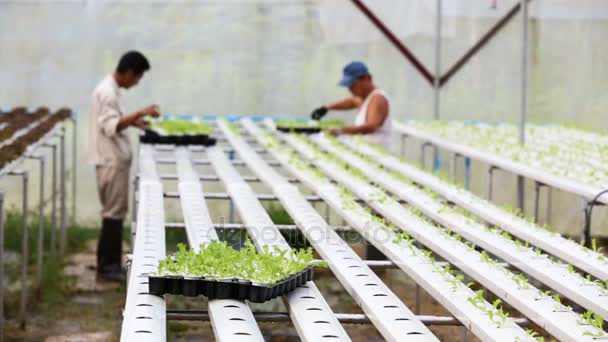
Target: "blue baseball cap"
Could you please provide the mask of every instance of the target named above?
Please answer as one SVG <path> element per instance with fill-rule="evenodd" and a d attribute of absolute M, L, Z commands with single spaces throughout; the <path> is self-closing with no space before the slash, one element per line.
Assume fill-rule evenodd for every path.
<path fill-rule="evenodd" d="M 349 87 L 358 79 L 364 76 L 369 75 L 368 67 L 362 62 L 354 61 L 345 66 L 343 70 L 343 77 L 339 84 L 340 86 L 345 87 Z"/>

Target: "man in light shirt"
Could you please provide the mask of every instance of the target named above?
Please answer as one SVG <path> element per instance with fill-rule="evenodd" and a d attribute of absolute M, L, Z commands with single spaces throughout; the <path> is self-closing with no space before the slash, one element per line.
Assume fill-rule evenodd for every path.
<path fill-rule="evenodd" d="M 91 109 L 89 119 L 87 152 L 89 161 L 95 165 L 98 190 L 102 208 L 101 214 L 103 225 L 98 242 L 97 259 L 97 278 L 101 280 L 120 281 L 125 280 L 125 273 L 122 267 L 122 242 L 123 222 L 128 210 L 129 182 L 129 173 L 132 156 L 131 146 L 126 129 L 130 127 L 142 128 L 146 126 L 145 116 L 156 117 L 160 116 L 158 106 L 154 105 L 135 112 L 129 115 L 125 111 L 120 88 L 128 89 L 137 85 L 146 71 L 150 69 L 149 63 L 145 56 L 136 51 L 130 51 L 122 56 L 114 73 L 107 76 L 98 84 L 93 93 Z"/>

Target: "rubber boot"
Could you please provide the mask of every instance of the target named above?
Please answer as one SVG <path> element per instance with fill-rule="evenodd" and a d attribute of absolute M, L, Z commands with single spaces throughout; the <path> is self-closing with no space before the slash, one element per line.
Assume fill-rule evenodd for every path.
<path fill-rule="evenodd" d="M 97 272 L 98 278 L 117 281 L 124 280 L 125 275 L 121 265 L 122 251 L 122 239 L 123 227 L 122 220 L 110 219 L 104 218 L 100 237 L 98 241 L 97 258 Z"/>

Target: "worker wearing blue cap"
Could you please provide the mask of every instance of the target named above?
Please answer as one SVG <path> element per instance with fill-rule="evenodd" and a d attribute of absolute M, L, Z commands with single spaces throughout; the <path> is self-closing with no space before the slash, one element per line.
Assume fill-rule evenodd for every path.
<path fill-rule="evenodd" d="M 311 115 L 312 119 L 319 120 L 331 110 L 346 110 L 359 109 L 353 125 L 329 131 L 334 135 L 343 134 L 364 134 L 371 141 L 389 148 L 391 143 L 391 128 L 390 105 L 389 100 L 385 92 L 377 88 L 373 81 L 368 69 L 364 63 L 360 62 L 350 62 L 343 70 L 343 78 L 338 85 L 348 88 L 353 96 L 337 102 L 326 105 L 314 110 Z"/>

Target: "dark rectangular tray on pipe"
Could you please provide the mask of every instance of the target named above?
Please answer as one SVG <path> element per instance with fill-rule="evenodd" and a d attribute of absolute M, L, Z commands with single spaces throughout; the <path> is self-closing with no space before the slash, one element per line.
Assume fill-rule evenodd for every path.
<path fill-rule="evenodd" d="M 140 136 L 140 142 L 150 144 L 168 144 L 184 146 L 191 145 L 210 146 L 214 146 L 216 143 L 216 139 L 207 135 L 203 134 L 181 135 L 162 135 L 152 130 L 146 129 L 143 135 Z"/>
<path fill-rule="evenodd" d="M 280 132 L 292 133 L 311 134 L 318 133 L 321 131 L 321 127 L 292 127 L 276 126 L 277 130 L 282 131 Z"/>
<path fill-rule="evenodd" d="M 210 299 L 227 299 L 246 300 L 258 303 L 262 303 L 286 294 L 294 290 L 299 286 L 303 285 L 312 280 L 314 266 L 310 266 L 301 272 L 290 276 L 277 283 L 272 286 L 267 286 L 263 284 L 258 284 L 238 279 L 229 279 L 223 280 L 192 277 L 172 276 L 163 276 L 149 275 L 149 292 L 154 295 L 161 296 L 165 294 L 170 294 L 188 296 L 192 297 L 200 295 L 204 295 Z"/>

